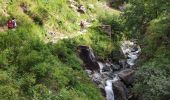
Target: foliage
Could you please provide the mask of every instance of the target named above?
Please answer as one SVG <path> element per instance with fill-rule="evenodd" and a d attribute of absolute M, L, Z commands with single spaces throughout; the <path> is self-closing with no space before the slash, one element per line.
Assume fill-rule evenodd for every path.
<path fill-rule="evenodd" d="M 145 34 L 148 24 L 150 21 L 158 17 L 159 17 L 159 15 L 163 14 L 167 14 L 169 11 L 169 4 L 170 6 L 169 0 L 168 1 L 158 0 L 137 0 L 139 1 L 133 0 L 129 0 L 129 4 L 128 5 L 123 13 L 123 17 L 125 26 L 126 26 L 127 30 L 131 32 L 131 36 L 139 37 L 139 33 L 141 34 Z"/>
<path fill-rule="evenodd" d="M 103 8 L 98 7 L 96 3 L 98 0 L 78 0 L 78 4 L 83 4 L 86 8 L 89 3 L 94 4 L 94 10 L 87 10 L 87 13 L 79 15 L 69 8 L 69 3 L 65 0 L 56 1 L 54 0 L 12 0 L 0 0 L 0 6 L 5 7 L 1 9 L 3 10 L 5 9 L 7 14 L 11 17 L 15 17 L 17 22 L 17 28 L 13 30 L 7 30 L 0 32 L 0 95 L 0 99 L 5 100 L 71 100 L 103 100 L 103 98 L 100 93 L 100 92 L 90 80 L 85 73 L 81 67 L 82 61 L 78 57 L 76 53 L 76 47 L 80 45 L 86 45 L 92 47 L 94 51 L 98 57 L 104 59 L 108 57 L 113 50 L 119 50 L 116 46 L 114 48 L 114 43 L 104 33 L 99 30 L 97 26 L 99 25 L 98 20 L 100 19 L 96 19 L 95 23 L 97 25 L 87 30 L 87 34 L 70 39 L 60 40 L 56 44 L 50 43 L 44 43 L 45 34 L 49 32 L 53 31 L 60 35 L 61 34 L 66 34 L 71 35 L 76 33 L 79 28 L 78 22 L 83 19 L 89 19 L 89 15 L 95 15 L 99 13 Z M 115 32 L 120 31 L 119 24 L 117 16 L 107 22 L 113 25 Z M 4 15 L 0 17 L 0 24 L 4 27 L 8 18 Z M 27 12 L 21 7 L 22 3 L 26 8 Z"/>
<path fill-rule="evenodd" d="M 16 99 L 27 99 L 44 100 L 61 97 L 65 100 L 68 99 L 68 95 L 73 95 L 77 93 L 80 94 L 74 96 L 75 99 L 80 98 L 102 99 L 99 92 L 94 92 L 98 90 L 94 86 L 89 84 L 89 80 L 83 72 L 80 66 L 81 62 L 76 56 L 74 49 L 71 48 L 69 44 L 65 44 L 63 42 L 56 44 L 45 44 L 41 41 L 31 38 L 21 38 L 22 35 L 18 34 L 8 33 L 1 34 L 0 45 L 1 43 L 0 55 L 1 53 L 0 60 L 0 64 L 1 72 L 0 76 L 1 80 L 0 85 L 0 93 L 1 97 L 5 100 Z M 92 93 L 96 93 L 99 97 L 94 97 Z M 83 87 L 79 88 L 79 85 L 81 85 L 84 84 Z M 84 89 L 90 92 L 84 93 Z M 63 90 L 67 91 L 66 94 Z M 79 96 L 83 94 L 85 96 Z"/>
<path fill-rule="evenodd" d="M 170 97 L 170 91 L 169 93 L 170 86 L 169 67 L 167 66 L 170 66 L 169 62 L 170 58 L 170 56 L 169 54 L 169 58 L 160 58 L 160 57 L 155 59 L 151 61 L 150 61 L 141 67 L 137 73 L 138 80 L 134 87 L 134 92 L 138 95 L 139 99 L 140 100 L 168 100 Z"/>
<path fill-rule="evenodd" d="M 168 0 L 167 1 L 157 0 L 129 0 L 129 4 L 127 5 L 127 9 L 125 9 L 125 11 L 122 16 L 126 31 L 130 32 L 125 36 L 138 38 L 140 42 L 142 45 L 142 53 L 141 58 L 138 65 L 137 77 L 135 85 L 133 89 L 139 100 L 167 100 L 169 99 L 170 91 L 169 92 L 170 87 L 169 82 L 170 84 L 169 70 L 170 72 L 170 65 L 169 60 L 170 62 L 169 41 L 169 24 L 170 20 L 169 13 L 169 6 L 170 4 Z"/>

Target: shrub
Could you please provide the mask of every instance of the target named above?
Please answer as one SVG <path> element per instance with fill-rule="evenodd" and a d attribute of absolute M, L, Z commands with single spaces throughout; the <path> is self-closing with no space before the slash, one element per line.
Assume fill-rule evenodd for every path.
<path fill-rule="evenodd" d="M 150 63 L 143 66 L 140 69 L 137 73 L 138 81 L 137 79 L 137 84 L 135 84 L 134 88 L 134 92 L 138 94 L 139 100 L 166 100 L 170 98 L 170 91 L 169 93 L 170 85 L 170 77 L 166 75 L 166 71 L 165 71 L 162 69 L 156 67 L 157 65 L 158 64 L 154 62 L 150 62 Z"/>

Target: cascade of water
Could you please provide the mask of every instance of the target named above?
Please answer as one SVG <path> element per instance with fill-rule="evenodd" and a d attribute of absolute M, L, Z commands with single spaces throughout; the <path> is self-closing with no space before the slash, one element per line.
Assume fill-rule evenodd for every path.
<path fill-rule="evenodd" d="M 124 41 L 121 46 L 122 51 L 124 55 L 128 57 L 127 62 L 130 66 L 133 66 L 135 64 L 135 60 L 137 59 L 139 54 L 137 53 L 141 52 L 141 51 L 140 47 L 135 44 L 134 42 L 128 41 Z"/>
<path fill-rule="evenodd" d="M 106 83 L 105 89 L 106 95 L 106 99 L 109 100 L 114 100 L 114 93 L 112 87 L 112 80 L 107 80 Z"/>
<path fill-rule="evenodd" d="M 102 70 L 104 67 L 103 63 L 99 62 L 97 62 L 99 66 L 100 70 L 101 75 L 102 74 Z"/>
<path fill-rule="evenodd" d="M 113 79 L 114 80 L 108 80 L 107 79 L 105 88 L 106 96 L 106 100 L 115 100 L 114 95 L 114 93 L 112 85 L 113 83 L 119 80 L 119 78 L 117 74 L 116 75 Z"/>
<path fill-rule="evenodd" d="M 105 90 L 106 96 L 106 100 L 115 100 L 115 96 L 117 98 L 119 98 L 119 100 L 126 100 L 127 96 L 126 98 L 127 95 L 124 83 L 122 83 L 125 82 L 128 84 L 130 84 L 132 79 L 133 70 L 132 69 L 126 70 L 127 67 L 123 67 L 122 69 L 119 65 L 120 69 L 119 70 L 120 72 L 114 70 L 115 66 L 117 67 L 116 65 L 108 63 L 109 62 L 103 62 L 97 61 L 97 60 L 92 50 L 87 48 L 88 52 L 88 57 L 83 57 L 89 59 L 93 62 L 97 63 L 98 65 L 98 67 L 96 68 L 93 67 L 96 67 L 92 65 L 93 68 L 92 68 L 87 67 L 86 72 L 91 79 L 91 80 L 97 84 L 100 89 Z M 139 54 L 141 51 L 140 47 L 138 46 L 134 43 L 130 41 L 124 41 L 121 45 L 121 47 L 122 51 L 126 58 L 127 57 L 129 58 L 127 59 L 126 59 L 124 64 L 127 64 L 131 66 L 132 66 L 135 64 L 135 60 L 138 58 Z M 119 90 L 119 94 L 114 94 L 113 86 L 118 92 Z M 122 65 L 124 66 L 126 65 Z M 123 82 L 121 81 L 123 80 Z M 115 74 L 116 73 L 118 74 Z"/>

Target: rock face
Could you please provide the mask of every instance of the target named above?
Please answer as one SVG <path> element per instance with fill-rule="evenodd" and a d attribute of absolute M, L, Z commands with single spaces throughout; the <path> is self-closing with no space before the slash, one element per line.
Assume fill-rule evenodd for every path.
<path fill-rule="evenodd" d="M 131 69 L 128 69 L 124 70 L 118 73 L 118 75 L 123 82 L 127 85 L 129 85 L 133 83 L 134 79 L 134 77 L 135 71 Z"/>
<path fill-rule="evenodd" d="M 119 60 L 119 65 L 124 69 L 128 67 L 128 65 L 126 61 L 126 59 L 123 59 Z"/>
<path fill-rule="evenodd" d="M 78 46 L 78 48 L 77 48 L 79 52 L 80 57 L 84 62 L 86 65 L 85 64 L 86 69 L 94 70 L 98 70 L 99 68 L 98 64 L 97 63 L 96 57 L 95 57 L 93 52 L 92 49 L 86 46 Z"/>
<path fill-rule="evenodd" d="M 125 85 L 119 80 L 113 83 L 113 87 L 115 98 L 115 100 L 127 100 L 127 89 Z"/>

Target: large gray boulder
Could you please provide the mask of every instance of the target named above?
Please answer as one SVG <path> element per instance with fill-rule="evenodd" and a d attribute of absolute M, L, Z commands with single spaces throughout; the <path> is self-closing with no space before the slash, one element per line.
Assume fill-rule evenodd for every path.
<path fill-rule="evenodd" d="M 125 70 L 124 70 L 118 73 L 118 75 L 123 82 L 127 85 L 129 85 L 133 83 L 134 79 L 135 71 L 131 69 L 127 69 Z"/>
<path fill-rule="evenodd" d="M 113 82 L 112 86 L 113 84 L 113 89 L 115 97 L 115 100 L 127 100 L 127 96 L 128 94 L 127 89 L 123 82 L 122 82 L 119 80 L 115 82 Z"/>
<path fill-rule="evenodd" d="M 79 46 L 77 47 L 80 58 L 82 59 L 85 64 L 85 66 L 83 66 L 87 69 L 92 70 L 99 70 L 100 69 L 98 64 L 97 61 L 97 60 L 94 54 L 92 49 L 90 47 L 86 46 Z"/>

